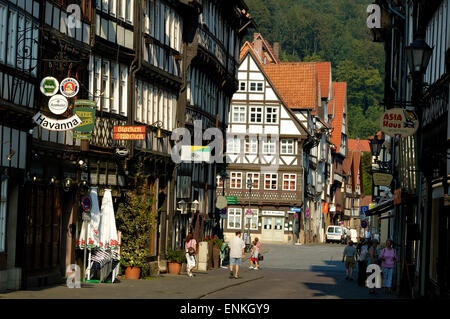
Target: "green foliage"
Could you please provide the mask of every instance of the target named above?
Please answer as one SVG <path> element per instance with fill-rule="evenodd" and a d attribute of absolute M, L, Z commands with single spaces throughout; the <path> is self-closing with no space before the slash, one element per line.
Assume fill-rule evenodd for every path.
<path fill-rule="evenodd" d="M 167 254 L 167 258 L 169 262 L 186 263 L 186 256 L 184 251 L 178 251 L 168 250 Z"/>
<path fill-rule="evenodd" d="M 363 185 L 364 195 L 372 195 L 372 175 L 371 171 L 372 161 L 372 156 L 370 152 L 363 152 L 362 155 L 362 163 Z"/>
<path fill-rule="evenodd" d="M 155 212 L 151 210 L 153 201 L 151 191 L 145 184 L 145 178 L 142 172 L 143 164 L 141 163 L 137 165 L 135 177 L 134 178 L 136 188 L 132 191 L 127 192 L 125 201 L 119 205 L 119 209 L 116 217 L 118 229 L 122 232 L 121 255 L 121 264 L 124 266 L 134 266 L 143 267 L 145 262 L 145 258 L 149 253 L 149 245 L 148 240 L 155 224 Z"/>
<path fill-rule="evenodd" d="M 303 0 L 245 0 L 258 26 L 258 30 L 251 30 L 246 40 L 252 40 L 252 32 L 260 32 L 269 43 L 280 42 L 280 59 L 285 62 L 306 61 L 331 61 L 333 81 L 342 81 L 347 82 L 349 115 L 349 138 L 359 137 L 364 139 L 378 131 L 378 117 L 383 109 L 379 105 L 383 98 L 384 60 L 384 49 L 381 43 L 372 42 L 366 23 L 367 15 L 366 11 L 367 5 L 373 2 L 372 0 L 323 0 L 319 1 Z"/>

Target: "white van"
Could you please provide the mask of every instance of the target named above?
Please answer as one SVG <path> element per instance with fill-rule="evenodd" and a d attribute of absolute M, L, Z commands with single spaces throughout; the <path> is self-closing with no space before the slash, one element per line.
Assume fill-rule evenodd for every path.
<path fill-rule="evenodd" d="M 343 226 L 328 226 L 327 230 L 325 235 L 326 243 L 332 242 L 336 242 L 341 243 L 345 238 L 345 231 Z"/>
<path fill-rule="evenodd" d="M 356 229 L 349 229 L 349 233 L 348 234 L 350 238 L 353 243 L 357 243 L 358 241 L 358 235 Z"/>

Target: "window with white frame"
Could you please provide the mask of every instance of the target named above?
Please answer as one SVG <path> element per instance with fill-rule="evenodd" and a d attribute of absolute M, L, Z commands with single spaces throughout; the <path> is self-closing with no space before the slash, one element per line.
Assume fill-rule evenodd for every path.
<path fill-rule="evenodd" d="M 295 152 L 294 144 L 294 140 L 292 139 L 281 139 L 280 142 L 280 153 L 283 154 L 294 154 Z"/>
<path fill-rule="evenodd" d="M 266 138 L 268 139 L 263 139 L 263 154 L 275 154 L 276 150 L 276 140 L 272 138 Z"/>
<path fill-rule="evenodd" d="M 218 175 L 216 177 L 216 188 L 223 188 L 223 180 L 222 176 Z"/>
<path fill-rule="evenodd" d="M 253 136 L 249 136 L 251 137 L 246 137 L 245 144 L 245 153 L 250 154 L 257 154 L 258 152 L 258 141 L 257 137 Z"/>
<path fill-rule="evenodd" d="M 270 106 L 268 107 L 266 107 L 266 123 L 271 124 L 277 124 L 278 122 L 278 115 L 279 109 L 278 107 Z"/>
<path fill-rule="evenodd" d="M 6 222 L 7 208 L 8 186 L 8 179 L 5 180 L 1 182 L 0 191 L 0 245 L 0 252 L 5 252 L 6 248 Z"/>
<path fill-rule="evenodd" d="M 250 230 L 258 230 L 258 216 L 259 210 L 257 209 L 251 208 L 252 212 L 252 215 L 250 216 L 245 214 L 244 229 L 248 229 L 249 221 L 250 223 Z"/>
<path fill-rule="evenodd" d="M 227 228 L 230 229 L 241 229 L 242 227 L 242 209 L 240 208 L 228 208 L 227 215 Z"/>
<path fill-rule="evenodd" d="M 296 190 L 296 174 L 283 174 L 283 190 Z"/>
<path fill-rule="evenodd" d="M 234 137 L 229 137 L 227 141 L 227 153 L 230 154 L 240 154 L 241 141 L 240 137 L 236 136 L 232 136 Z"/>
<path fill-rule="evenodd" d="M 249 91 L 252 92 L 263 92 L 263 82 L 250 82 L 249 85 Z"/>
<path fill-rule="evenodd" d="M 252 189 L 259 189 L 259 187 L 260 173 L 247 173 L 246 178 L 247 183 L 249 181 L 253 182 L 252 183 Z M 246 187 L 248 190 L 248 186 L 246 182 Z"/>
<path fill-rule="evenodd" d="M 242 172 L 231 172 L 230 177 L 230 188 L 235 189 L 241 189 L 242 187 Z"/>
<path fill-rule="evenodd" d="M 262 121 L 263 107 L 257 106 L 254 106 L 250 107 L 250 114 L 249 112 L 250 119 L 249 123 L 262 123 Z"/>
<path fill-rule="evenodd" d="M 234 105 L 232 106 L 233 122 L 236 123 L 245 123 L 246 121 L 246 106 L 240 106 Z"/>
<path fill-rule="evenodd" d="M 245 92 L 246 90 L 246 82 L 244 81 L 240 81 L 239 84 L 239 91 Z"/>
<path fill-rule="evenodd" d="M 264 189 L 269 190 L 277 190 L 278 184 L 278 174 L 274 173 L 266 173 L 264 176 Z"/>
<path fill-rule="evenodd" d="M 102 76 L 101 89 L 101 93 L 104 98 L 100 98 L 100 102 L 104 111 L 109 112 L 109 99 L 110 95 L 109 76 L 109 61 L 107 61 L 103 60 L 102 65 Z"/>
<path fill-rule="evenodd" d="M 133 23 L 133 5 L 134 1 L 132 0 L 126 0 L 126 21 L 131 24 Z"/>

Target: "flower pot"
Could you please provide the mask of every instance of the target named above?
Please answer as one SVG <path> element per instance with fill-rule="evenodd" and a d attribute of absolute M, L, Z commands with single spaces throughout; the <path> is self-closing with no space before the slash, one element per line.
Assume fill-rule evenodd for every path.
<path fill-rule="evenodd" d="M 140 267 L 130 266 L 128 266 L 125 271 L 125 278 L 128 279 L 139 279 L 141 270 Z"/>
<path fill-rule="evenodd" d="M 218 269 L 220 265 L 220 248 L 215 245 L 214 244 L 213 251 L 213 257 L 214 269 Z"/>
<path fill-rule="evenodd" d="M 168 266 L 169 273 L 172 274 L 178 275 L 180 272 L 182 267 L 182 263 L 172 262 L 169 261 Z"/>

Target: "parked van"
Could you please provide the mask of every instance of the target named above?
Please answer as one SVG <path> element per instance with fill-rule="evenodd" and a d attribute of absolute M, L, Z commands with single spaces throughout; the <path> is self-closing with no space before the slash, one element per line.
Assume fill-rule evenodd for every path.
<path fill-rule="evenodd" d="M 358 235 L 356 229 L 349 229 L 349 233 L 348 234 L 353 243 L 357 243 L 358 241 Z"/>
<path fill-rule="evenodd" d="M 345 240 L 346 236 L 345 231 L 343 226 L 328 226 L 327 230 L 325 235 L 326 243 L 332 242 L 336 242 L 341 243 Z"/>

